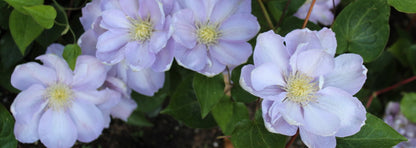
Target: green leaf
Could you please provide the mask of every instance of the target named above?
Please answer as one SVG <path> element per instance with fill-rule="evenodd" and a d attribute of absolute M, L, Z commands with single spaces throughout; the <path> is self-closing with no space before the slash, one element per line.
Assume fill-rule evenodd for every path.
<path fill-rule="evenodd" d="M 416 1 L 414 0 L 388 0 L 388 4 L 389 4 L 398 10 L 398 11 L 406 13 L 416 13 Z"/>
<path fill-rule="evenodd" d="M 241 66 L 236 67 L 233 71 L 231 75 L 231 79 L 233 83 L 233 85 L 231 89 L 231 95 L 234 100 L 240 102 L 248 103 L 257 100 L 257 98 L 258 97 L 254 96 L 246 91 L 240 86 L 239 81 L 241 73 L 241 68 L 245 65 L 241 65 Z"/>
<path fill-rule="evenodd" d="M 128 119 L 127 123 L 132 125 L 141 126 L 149 127 L 153 126 L 153 124 L 147 120 L 144 114 L 137 109 L 130 115 L 130 117 Z"/>
<path fill-rule="evenodd" d="M 163 102 L 167 96 L 167 93 L 163 92 L 164 91 L 160 91 L 155 94 L 155 95 L 151 97 L 142 95 L 138 93 L 134 92 L 131 94 L 132 98 L 136 101 L 138 108 L 136 109 L 142 112 L 145 113 L 151 117 L 158 115 L 162 107 Z"/>
<path fill-rule="evenodd" d="M 57 13 L 54 7 L 45 5 L 38 5 L 34 6 L 31 6 L 23 7 L 32 17 L 38 24 L 47 29 L 53 28 L 55 17 L 56 19 Z"/>
<path fill-rule="evenodd" d="M 387 4 L 386 0 L 360 0 L 353 2 L 343 9 L 337 17 L 333 25 L 333 29 L 336 35 L 337 41 L 338 46 L 337 51 L 338 54 L 346 52 L 350 52 L 360 54 L 363 58 L 365 62 L 369 62 L 374 60 L 381 54 L 385 47 L 387 43 L 390 31 L 389 22 L 390 8 Z"/>
<path fill-rule="evenodd" d="M 192 85 L 192 75 L 190 75 L 184 79 L 177 88 L 172 96 L 168 106 L 160 112 L 163 114 L 168 114 L 190 127 L 197 128 L 209 128 L 215 126 L 216 124 L 211 114 L 202 119 L 201 115 L 201 111 L 200 107 L 193 90 Z"/>
<path fill-rule="evenodd" d="M 0 105 L 0 143 L 0 147 L 5 148 L 13 148 L 17 147 L 17 142 L 14 136 L 13 128 L 14 126 L 14 120 L 13 118 L 7 109 L 1 104 Z"/>
<path fill-rule="evenodd" d="M 413 71 L 413 72 L 416 76 L 416 56 L 415 58 L 416 52 L 416 45 L 413 45 L 405 51 L 406 55 L 408 61 L 407 61 L 410 66 L 410 67 Z"/>
<path fill-rule="evenodd" d="M 415 123 L 416 123 L 416 93 L 406 93 L 401 101 L 400 105 L 401 111 L 404 115 L 406 118 Z"/>
<path fill-rule="evenodd" d="M 283 11 L 285 8 L 288 1 L 289 0 L 273 0 L 267 2 L 267 7 L 270 13 L 269 13 L 274 19 L 276 23 L 279 21 Z M 292 16 L 305 2 L 305 0 L 290 0 L 290 2 L 285 13 L 285 17 L 288 16 Z"/>
<path fill-rule="evenodd" d="M 24 54 L 26 49 L 30 44 L 33 41 L 41 34 L 44 29 L 33 20 L 30 16 L 26 15 L 23 14 L 15 10 L 13 10 L 9 18 L 9 27 L 13 38 L 15 42 L 19 48 L 23 56 Z"/>
<path fill-rule="evenodd" d="M 288 17 L 286 17 L 282 23 L 278 29 L 277 27 L 277 33 L 282 36 L 284 36 L 288 33 L 294 30 L 294 29 L 298 29 L 301 28 L 304 22 L 304 20 L 302 20 L 296 17 L 292 16 Z M 311 22 L 308 22 L 306 27 L 310 29 L 311 30 L 319 30 L 322 28 L 317 25 Z"/>
<path fill-rule="evenodd" d="M 63 56 L 63 57 L 67 62 L 69 66 L 72 70 L 74 70 L 76 62 L 78 56 L 81 55 L 82 52 L 80 47 L 76 44 L 68 44 L 70 45 L 66 45 L 64 49 Z"/>
<path fill-rule="evenodd" d="M 51 29 L 47 29 L 43 31 L 41 35 L 36 39 L 37 42 L 45 48 L 46 48 L 51 44 L 55 42 L 56 42 L 57 39 L 66 33 L 67 30 L 68 32 L 69 26 L 70 25 L 65 24 L 66 20 L 66 13 L 61 11 L 57 11 L 57 15 L 55 21 L 57 22 Z M 56 9 L 59 7 L 54 4 L 54 8 Z"/>
<path fill-rule="evenodd" d="M 246 120 L 243 121 L 239 123 L 234 131 L 231 136 L 231 140 L 233 144 L 236 148 L 252 148 L 256 147 L 263 148 L 282 148 L 285 146 L 286 140 L 286 136 L 281 135 L 272 133 L 267 130 L 264 126 L 264 124 L 261 113 L 261 110 L 258 110 L 254 121 Z"/>
<path fill-rule="evenodd" d="M 407 60 L 406 57 L 406 50 L 408 50 L 411 45 L 411 43 L 409 39 L 405 38 L 399 38 L 395 43 L 388 48 L 388 51 L 391 52 L 394 57 L 404 66 L 408 66 Z"/>
<path fill-rule="evenodd" d="M 224 95 L 224 82 L 221 74 L 214 77 L 210 78 L 200 74 L 196 73 L 195 74 L 193 81 L 193 87 L 197 98 L 201 108 L 201 114 L 202 118 L 205 118 L 212 109 L 221 99 Z"/>
<path fill-rule="evenodd" d="M 28 14 L 28 12 L 22 7 L 27 6 L 42 5 L 44 2 L 44 0 L 3 0 L 5 1 L 10 5 L 15 8 L 15 9 L 21 13 L 26 14 Z"/>
<path fill-rule="evenodd" d="M 213 116 L 217 123 L 220 127 L 225 135 L 231 135 L 236 126 L 238 122 L 249 119 L 249 115 L 248 111 L 246 107 L 243 103 L 236 102 L 232 102 L 230 98 L 228 96 L 224 96 L 221 101 L 221 102 L 216 105 L 213 109 L 212 112 Z"/>
<path fill-rule="evenodd" d="M 366 123 L 357 134 L 348 137 L 342 138 L 337 138 L 337 148 L 341 148 L 364 147 L 369 147 L 386 148 L 390 148 L 395 145 L 401 142 L 402 141 L 406 141 L 407 139 L 398 133 L 388 125 L 382 120 L 371 114 L 367 113 L 367 118 Z"/>

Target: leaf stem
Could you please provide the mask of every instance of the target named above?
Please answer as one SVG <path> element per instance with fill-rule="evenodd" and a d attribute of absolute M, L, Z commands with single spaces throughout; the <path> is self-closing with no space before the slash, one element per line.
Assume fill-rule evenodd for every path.
<path fill-rule="evenodd" d="M 372 93 L 372 95 L 370 96 L 366 105 L 366 108 L 369 108 L 374 98 L 383 93 L 389 92 L 390 91 L 396 88 L 411 82 L 415 80 L 416 80 L 416 76 L 413 76 L 409 78 L 399 82 L 393 85 L 378 91 Z"/>
<path fill-rule="evenodd" d="M 231 89 L 233 86 L 231 82 L 231 76 L 230 72 L 231 73 L 227 65 L 226 70 L 227 74 L 223 74 L 224 84 L 225 82 L 224 94 L 228 95 L 226 96 L 231 96 Z"/>
<path fill-rule="evenodd" d="M 274 26 L 267 11 L 267 10 L 264 5 L 262 1 L 263 0 L 257 0 L 261 8 L 267 22 L 271 30 L 272 29 L 273 31 L 274 27 Z"/>
<path fill-rule="evenodd" d="M 303 24 L 302 29 L 306 27 L 308 21 L 311 14 L 313 8 L 316 1 L 317 0 L 313 0 L 310 7 L 306 17 Z"/>
<path fill-rule="evenodd" d="M 76 36 L 74 32 L 71 27 L 70 27 L 68 18 L 65 11 L 61 5 L 55 0 L 53 0 L 54 4 L 58 7 L 56 8 L 63 13 L 65 19 L 65 23 L 67 27 L 71 33 L 73 37 L 73 43 L 76 44 L 77 42 Z"/>
<path fill-rule="evenodd" d="M 288 7 L 290 4 L 291 0 L 288 0 L 285 6 L 283 11 L 282 12 L 281 17 L 280 15 L 279 21 L 275 28 L 278 28 L 282 22 L 285 15 L 286 10 L 287 12 Z"/>
<path fill-rule="evenodd" d="M 286 144 L 285 148 L 289 148 L 295 140 L 299 134 L 299 129 L 298 129 L 295 135 L 291 137 L 290 141 Z"/>

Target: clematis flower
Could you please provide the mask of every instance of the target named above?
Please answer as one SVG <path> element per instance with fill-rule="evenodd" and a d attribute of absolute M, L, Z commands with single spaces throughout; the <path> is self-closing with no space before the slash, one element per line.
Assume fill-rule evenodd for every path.
<path fill-rule="evenodd" d="M 151 67 L 140 69 L 142 70 L 136 70 L 129 65 L 126 59 L 124 59 L 112 66 L 112 70 L 110 70 L 110 76 L 121 80 L 128 85 L 127 87 L 147 96 L 151 96 L 163 86 L 164 82 L 164 71 L 169 70 L 173 60 L 173 49 L 175 46 L 173 39 L 169 39 L 167 42 L 165 47 L 156 54 L 156 59 Z M 86 32 L 81 36 L 78 42 L 82 50 L 82 53 L 88 55 L 96 56 L 97 50 L 97 41 L 99 37 L 110 30 L 108 30 L 100 26 L 103 20 L 103 12 L 107 10 L 114 10 L 121 11 L 121 3 L 129 2 L 133 3 L 132 1 L 114 0 L 94 0 L 87 4 L 82 10 L 83 15 L 80 20 Z M 164 14 L 169 14 L 177 10 L 175 6 L 174 1 L 168 0 L 163 0 L 162 3 Z M 118 92 L 123 94 L 126 92 Z"/>
<path fill-rule="evenodd" d="M 256 17 L 251 14 L 251 0 L 221 0 L 217 1 L 213 0 L 179 0 L 178 2 L 182 9 L 173 15 L 173 23 L 172 25 L 174 29 L 173 38 L 179 44 L 175 49 L 175 58 L 180 65 L 187 68 L 208 76 L 213 76 L 218 74 L 223 71 L 227 66 L 231 67 L 239 65 L 247 61 L 248 57 L 252 54 L 252 46 L 246 42 L 256 35 L 260 28 L 258 23 Z"/>
<path fill-rule="evenodd" d="M 384 118 L 384 121 L 399 133 L 407 138 L 409 140 L 400 143 L 393 147 L 394 148 L 403 148 L 416 147 L 416 134 L 415 136 L 416 130 L 416 124 L 413 123 L 406 118 L 401 111 L 400 106 L 400 104 L 396 102 L 389 102 L 387 105 Z"/>
<path fill-rule="evenodd" d="M 312 10 L 309 20 L 310 21 L 314 23 L 320 23 L 327 26 L 331 25 L 334 20 L 334 15 L 332 11 L 331 10 L 340 3 L 340 0 L 317 0 Z M 306 0 L 305 2 L 298 10 L 294 15 L 295 16 L 301 19 L 305 19 L 306 17 L 312 2 L 312 0 Z"/>
<path fill-rule="evenodd" d="M 255 48 L 253 57 L 254 61 L 254 65 L 247 65 L 242 68 L 240 82 L 241 86 L 246 90 L 254 95 L 263 98 L 262 109 L 265 126 L 270 132 L 291 136 L 299 130 L 302 141 L 309 147 L 335 147 L 336 143 L 336 137 L 345 137 L 357 133 L 364 124 L 366 119 L 366 110 L 360 101 L 356 98 L 352 96 L 359 91 L 365 82 L 367 69 L 363 65 L 363 60 L 358 54 L 343 54 L 334 58 L 337 46 L 334 32 L 326 27 L 319 31 L 311 31 L 308 29 L 300 29 L 292 31 L 283 38 L 272 31 L 260 34 L 257 39 L 257 44 Z"/>
<path fill-rule="evenodd" d="M 90 142 L 97 138 L 101 133 L 104 127 L 104 115 L 98 106 L 113 101 L 111 97 L 106 97 L 108 91 L 106 89 L 99 91 L 97 89 L 102 86 L 106 78 L 107 72 L 106 68 L 100 61 L 93 57 L 84 55 L 78 57 L 74 71 L 71 70 L 64 59 L 54 54 L 44 54 L 35 59 L 42 61 L 43 65 L 33 62 L 31 62 L 17 66 L 11 76 L 11 84 L 16 88 L 22 91 L 17 96 L 11 106 L 11 111 L 16 120 L 14 130 L 15 135 L 18 140 L 23 143 L 32 143 L 40 139 L 43 144 L 48 147 L 71 147 L 77 139 L 82 142 Z"/>
<path fill-rule="evenodd" d="M 166 48 L 172 33 L 170 27 L 171 17 L 165 11 L 172 7 L 174 1 L 169 1 L 165 3 L 155 0 L 118 0 L 111 3 L 107 3 L 105 7 L 110 7 L 110 9 L 103 8 L 100 25 L 101 28 L 105 29 L 104 33 L 99 35 L 96 46 L 97 48 L 96 54 L 97 58 L 106 63 L 113 65 L 119 63 L 124 60 L 129 67 L 134 70 L 137 71 L 148 68 L 151 68 L 159 72 L 165 71 L 169 69 L 173 58 L 173 48 Z M 167 62 L 162 63 L 158 62 L 162 59 Z"/>

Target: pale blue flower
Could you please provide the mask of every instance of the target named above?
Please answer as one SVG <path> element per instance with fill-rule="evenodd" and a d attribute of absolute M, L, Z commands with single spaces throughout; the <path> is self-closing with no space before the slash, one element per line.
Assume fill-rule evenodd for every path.
<path fill-rule="evenodd" d="M 340 0 L 317 0 L 310 15 L 309 20 L 310 21 L 314 23 L 320 23 L 327 26 L 331 25 L 334 20 L 334 15 L 332 9 L 340 3 Z M 305 2 L 298 10 L 294 15 L 295 16 L 301 19 L 305 19 L 307 15 L 311 5 L 312 0 L 306 0 Z"/>

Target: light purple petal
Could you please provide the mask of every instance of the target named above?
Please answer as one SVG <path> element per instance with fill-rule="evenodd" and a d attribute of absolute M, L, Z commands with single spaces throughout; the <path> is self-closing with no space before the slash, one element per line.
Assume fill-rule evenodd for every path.
<path fill-rule="evenodd" d="M 125 14 L 130 17 L 136 19 L 138 18 L 138 13 L 140 4 L 141 5 L 138 0 L 119 0 L 119 3 L 121 8 L 120 8 L 124 13 Z"/>
<path fill-rule="evenodd" d="M 191 48 L 195 47 L 196 43 L 197 43 L 196 30 L 194 23 L 194 21 L 193 12 L 189 10 L 185 9 L 175 13 L 173 16 L 172 21 L 172 27 L 174 28 L 174 32 L 172 36 L 174 40 L 183 46 L 187 48 Z M 194 1 L 196 0 L 191 0 Z"/>
<path fill-rule="evenodd" d="M 99 88 L 104 82 L 106 78 L 107 74 L 107 70 L 105 66 L 98 60 L 94 57 L 86 55 L 82 55 L 77 57 L 76 66 L 74 72 L 74 77 L 72 85 L 72 88 L 80 90 L 93 90 Z"/>
<path fill-rule="evenodd" d="M 229 17 L 234 14 L 243 2 L 243 0 L 218 0 L 213 8 L 211 15 L 209 20 L 215 23 L 220 23 L 222 22 Z"/>
<path fill-rule="evenodd" d="M 285 82 L 284 77 L 281 69 L 272 63 L 266 63 L 256 67 L 251 73 L 251 80 L 253 88 L 258 91 L 264 89 L 265 87 L 272 86 L 284 86 L 285 84 Z"/>
<path fill-rule="evenodd" d="M 54 43 L 50 45 L 49 45 L 46 51 L 46 54 L 54 54 L 60 57 L 62 57 L 62 55 L 64 50 L 64 46 L 62 44 Z"/>
<path fill-rule="evenodd" d="M 358 99 L 354 97 L 350 94 L 340 89 L 332 87 L 326 87 L 318 93 L 321 95 L 318 99 L 319 105 L 321 108 L 338 116 L 340 123 L 341 127 L 336 134 L 337 137 L 343 137 L 350 136 L 358 132 L 365 123 L 366 117 L 366 111 L 362 103 Z"/>
<path fill-rule="evenodd" d="M 51 68 L 55 69 L 58 81 L 68 84 L 72 81 L 73 77 L 73 73 L 64 59 L 55 55 L 51 54 L 46 54 L 44 55 L 39 56 L 35 59 L 42 61 L 43 65 Z"/>
<path fill-rule="evenodd" d="M 108 76 L 104 85 L 109 88 L 118 92 L 123 96 L 121 97 L 130 97 L 131 89 L 127 87 L 127 85 L 122 79 L 110 76 Z"/>
<path fill-rule="evenodd" d="M 319 5 L 315 5 L 313 10 L 311 14 L 310 21 L 314 22 L 318 22 L 322 24 L 327 26 L 331 25 L 334 19 L 334 15 L 333 13 L 328 6 Z M 310 8 L 310 5 L 309 6 Z"/>
<path fill-rule="evenodd" d="M 250 44 L 246 42 L 235 42 L 219 41 L 219 43 L 214 45 L 210 47 L 209 52 L 212 58 L 214 58 L 218 61 L 225 65 L 239 65 L 246 62 L 251 54 L 252 54 L 252 48 Z"/>
<path fill-rule="evenodd" d="M 283 71 L 281 72 L 286 72 L 288 69 L 289 57 L 289 53 L 284 45 L 284 40 L 280 35 L 276 34 L 271 30 L 270 31 L 263 33 L 260 34 L 257 38 L 257 44 L 256 44 L 253 56 L 254 64 L 257 66 L 262 65 L 260 64 L 271 62 L 275 63 L 277 67 Z"/>
<path fill-rule="evenodd" d="M 87 3 L 85 7 L 83 7 L 81 11 L 82 11 L 82 16 L 79 18 L 82 25 L 85 31 L 90 29 L 91 28 L 93 23 L 99 15 L 100 17 L 102 11 L 100 7 L 100 0 L 92 0 L 91 2 Z"/>
<path fill-rule="evenodd" d="M 255 68 L 254 65 L 247 65 L 243 67 L 241 71 L 241 74 L 239 82 L 242 88 L 250 93 L 254 95 L 265 99 L 271 97 L 277 97 L 282 91 L 280 88 L 276 87 L 267 87 L 262 90 L 258 91 L 253 88 L 251 79 L 251 75 L 254 68 Z"/>
<path fill-rule="evenodd" d="M 165 15 L 163 11 L 162 4 L 160 1 L 150 0 L 138 0 L 140 5 L 138 6 L 140 7 L 138 13 L 141 18 L 141 19 L 145 19 L 149 17 L 150 17 L 150 20 L 154 26 L 155 29 L 159 29 L 163 28 L 165 20 Z"/>
<path fill-rule="evenodd" d="M 40 85 L 35 84 L 27 89 L 19 93 L 11 105 L 10 109 L 16 121 L 15 123 L 14 132 L 15 136 L 20 142 L 27 143 L 33 143 L 39 139 L 38 134 L 38 124 L 42 113 L 47 104 L 47 102 L 43 99 L 44 87 Z"/>
<path fill-rule="evenodd" d="M 237 14 L 232 16 L 228 19 L 220 26 L 219 30 L 221 30 L 221 35 L 220 39 L 224 40 L 241 41 L 247 41 L 254 37 L 258 32 L 260 28 L 260 27 L 257 21 L 256 17 L 250 14 Z"/>
<path fill-rule="evenodd" d="M 186 68 L 188 68 L 196 71 L 201 70 L 204 68 L 207 63 L 208 59 L 207 54 L 207 49 L 205 45 L 199 44 L 192 49 L 187 49 L 183 47 L 178 46 L 174 52 L 176 60 L 177 60 L 178 64 Z"/>
<path fill-rule="evenodd" d="M 283 100 L 285 101 L 276 100 L 275 103 L 279 103 L 279 106 L 275 108 L 280 112 L 282 116 L 288 124 L 293 125 L 298 125 L 296 126 L 303 125 L 304 125 L 306 121 L 304 121 L 304 114 L 302 109 L 300 105 L 289 100 Z M 282 103 L 280 103 L 281 101 Z"/>
<path fill-rule="evenodd" d="M 195 21 L 202 22 L 206 20 L 208 16 L 206 16 L 210 13 L 207 13 L 207 8 L 204 3 L 208 1 L 194 0 L 178 0 L 179 4 L 181 4 L 181 5 L 184 9 L 188 9 L 194 12 L 189 14 L 194 15 L 195 19 Z"/>
<path fill-rule="evenodd" d="M 322 103 L 321 105 L 318 98 L 318 102 L 311 102 L 303 107 L 304 111 L 304 123 L 305 123 L 303 127 L 308 131 L 314 134 L 322 136 L 333 136 L 339 130 L 341 126 L 341 122 L 339 118 L 336 114 L 329 112 L 325 109 L 323 108 Z"/>
<path fill-rule="evenodd" d="M 157 72 L 161 72 L 169 70 L 173 61 L 174 57 L 174 53 L 175 45 L 176 44 L 173 39 L 170 39 L 167 44 L 166 47 L 159 52 L 157 53 L 156 58 L 157 59 L 152 66 L 152 69 Z"/>
<path fill-rule="evenodd" d="M 335 39 L 335 34 L 332 30 L 325 27 L 324 28 L 317 32 L 317 35 L 320 40 L 321 44 L 325 51 L 331 55 L 332 56 L 334 56 L 336 52 L 337 44 L 336 37 Z"/>
<path fill-rule="evenodd" d="M 144 95 L 151 96 L 161 88 L 163 87 L 165 76 L 164 72 L 154 72 L 153 70 L 149 69 L 142 69 L 144 70 L 136 71 L 128 70 L 127 72 L 127 76 L 128 80 L 127 81 L 127 85 L 134 90 Z"/>
<path fill-rule="evenodd" d="M 122 119 L 122 120 L 127 122 L 128 119 L 131 114 L 137 107 L 137 105 L 135 101 L 131 99 L 122 99 L 116 106 L 112 108 L 111 113 L 112 116 L 117 118 Z"/>
<path fill-rule="evenodd" d="M 307 130 L 301 127 L 299 131 L 301 139 L 306 146 L 312 148 L 335 148 L 336 144 L 336 140 L 335 136 L 330 136 L 324 137 L 326 136 L 320 136 L 307 131 Z"/>
<path fill-rule="evenodd" d="M 294 54 L 295 51 L 297 51 L 298 46 L 303 43 L 308 43 L 306 48 L 304 49 L 323 49 L 321 46 L 320 41 L 318 37 L 315 32 L 306 28 L 304 29 L 297 29 L 292 31 L 285 36 L 285 41 L 287 49 L 288 50 L 290 55 Z"/>
<path fill-rule="evenodd" d="M 78 40 L 78 44 L 81 48 L 82 52 L 83 55 L 87 55 L 96 56 L 96 50 L 97 39 L 98 37 L 95 32 L 91 29 L 81 35 L 80 39 Z"/>
<path fill-rule="evenodd" d="M 106 99 L 105 98 L 107 97 L 105 92 L 104 91 L 92 90 L 78 90 L 74 92 L 75 99 L 76 98 L 80 100 L 87 101 L 91 103 L 96 105 L 99 104 L 105 103 Z"/>
<path fill-rule="evenodd" d="M 36 84 L 40 84 L 46 86 L 46 85 L 54 83 L 56 80 L 56 72 L 52 69 L 48 67 L 40 65 L 40 64 L 34 62 L 30 62 L 20 65 L 16 66 L 15 70 L 14 71 L 11 76 L 11 82 L 12 86 L 20 90 L 24 90 L 28 89 L 31 85 Z"/>
<path fill-rule="evenodd" d="M 104 120 L 102 114 L 102 112 L 94 105 L 88 102 L 84 101 L 74 101 L 72 104 L 71 108 L 69 108 L 69 113 L 76 127 L 75 127 L 78 132 L 78 137 L 77 139 L 82 142 L 90 142 L 98 137 L 101 133 L 104 127 Z M 74 130 L 76 129 L 71 129 Z"/>
<path fill-rule="evenodd" d="M 122 53 L 120 52 L 125 45 L 129 42 L 130 38 L 127 32 L 124 32 L 120 30 L 116 32 L 110 31 L 108 31 L 103 34 L 99 36 L 97 43 L 97 52 L 96 54 L 97 58 L 109 64 L 114 64 L 120 62 L 124 56 L 124 52 Z"/>
<path fill-rule="evenodd" d="M 356 94 L 362 87 L 365 83 L 367 70 L 364 66 L 362 57 L 356 54 L 342 54 L 335 58 L 335 66 L 334 71 L 325 76 L 324 85 L 322 86 L 326 87 L 331 86 L 339 88 L 344 90 L 348 92 L 352 95 Z"/>
<path fill-rule="evenodd" d="M 285 135 L 292 136 L 297 132 L 298 127 L 293 125 L 288 124 L 275 107 L 279 105 L 274 105 L 272 104 L 276 101 L 264 100 L 263 99 L 262 104 L 263 117 L 266 129 L 271 132 Z M 276 114 L 273 116 L 268 116 L 271 114 Z"/>
<path fill-rule="evenodd" d="M 297 70 L 307 75 L 312 77 L 316 77 L 324 75 L 332 71 L 333 71 L 335 65 L 334 58 L 330 55 L 324 51 L 320 50 L 310 50 L 299 53 L 296 64 Z"/>
<path fill-rule="evenodd" d="M 242 0 L 242 1 L 239 7 L 237 7 L 237 11 L 234 13 L 250 13 L 252 12 L 251 5 L 252 7 L 251 2 L 251 0 Z"/>
<path fill-rule="evenodd" d="M 122 98 L 122 94 L 120 92 L 113 90 L 109 88 L 105 88 L 105 89 L 99 91 L 104 93 L 102 94 L 106 94 L 101 99 L 105 101 L 103 103 L 98 105 L 98 106 L 101 111 L 105 110 L 106 111 L 110 111 L 114 107 L 120 102 Z M 107 115 L 109 115 L 108 113 Z"/>
<path fill-rule="evenodd" d="M 139 44 L 138 42 L 134 41 L 127 43 L 127 45 L 125 47 L 125 54 L 126 60 L 128 64 L 130 67 L 131 68 L 135 70 L 139 70 L 151 67 L 155 61 L 157 59 L 156 58 L 155 54 L 150 51 L 149 50 L 149 44 Z"/>
<path fill-rule="evenodd" d="M 206 76 L 211 77 L 212 77 L 224 71 L 226 67 L 227 66 L 221 63 L 215 59 L 211 58 L 209 58 L 208 60 L 207 58 L 207 63 L 203 69 L 199 71 L 196 71 Z"/>
<path fill-rule="evenodd" d="M 77 138 L 77 131 L 76 127 L 70 117 L 67 113 L 66 111 L 55 111 L 51 109 L 47 109 L 40 119 L 38 131 L 41 142 L 47 147 L 71 147 L 74 145 Z"/>
<path fill-rule="evenodd" d="M 155 31 L 153 32 L 149 42 L 149 51 L 152 51 L 153 53 L 157 53 L 165 47 L 167 43 L 169 38 L 168 32 L 167 30 L 163 30 L 161 31 Z"/>
<path fill-rule="evenodd" d="M 110 10 L 104 11 L 102 14 L 102 22 L 101 26 L 105 28 L 110 30 L 113 29 L 128 29 L 134 26 L 133 25 L 127 18 L 127 15 L 123 12 L 120 10 L 116 9 L 112 9 Z"/>

